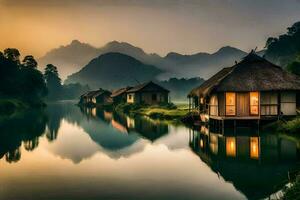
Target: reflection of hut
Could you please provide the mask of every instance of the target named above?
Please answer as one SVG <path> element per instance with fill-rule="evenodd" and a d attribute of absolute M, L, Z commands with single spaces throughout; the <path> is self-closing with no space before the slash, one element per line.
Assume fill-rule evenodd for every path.
<path fill-rule="evenodd" d="M 157 122 L 147 118 L 142 117 L 138 117 L 132 118 L 128 116 L 122 114 L 114 113 L 113 117 L 112 126 L 119 130 L 123 130 L 122 132 L 133 132 L 137 133 L 141 136 L 153 142 L 154 141 L 159 138 L 168 133 L 168 125 L 166 124 Z"/>
<path fill-rule="evenodd" d="M 127 133 L 127 128 L 113 119 L 111 121 L 111 125 L 116 129 L 123 133 Z"/>
<path fill-rule="evenodd" d="M 262 199 L 267 197 L 271 194 L 282 188 L 285 184 L 287 180 L 287 175 L 289 171 L 295 171 L 297 168 L 297 163 L 299 159 L 299 147 L 295 141 L 283 138 L 276 135 L 264 134 L 257 135 L 255 130 L 249 131 L 255 133 L 250 135 L 243 132 L 246 129 L 242 129 L 238 130 L 232 130 L 231 132 L 236 134 L 226 135 L 216 134 L 214 133 L 204 134 L 200 132 L 192 132 L 190 147 L 200 158 L 204 162 L 216 173 L 221 175 L 224 179 L 226 181 L 230 182 L 249 199 Z"/>
<path fill-rule="evenodd" d="M 252 52 L 239 63 L 231 67 L 223 69 L 206 81 L 201 85 L 190 92 L 189 97 L 193 99 L 194 105 L 191 107 L 196 107 L 200 113 L 202 117 L 205 116 L 208 118 L 218 120 L 247 120 L 272 119 L 276 119 L 280 116 L 292 116 L 296 115 L 296 95 L 299 90 L 300 92 L 300 78 L 283 70 L 281 67 L 277 66 Z"/>
<path fill-rule="evenodd" d="M 137 117 L 139 118 L 135 118 L 134 122 L 134 126 L 135 125 L 133 130 L 135 131 L 145 138 L 153 142 L 164 135 L 166 135 L 168 132 L 168 125 L 163 123 L 156 122 L 150 119 L 142 117 Z"/>

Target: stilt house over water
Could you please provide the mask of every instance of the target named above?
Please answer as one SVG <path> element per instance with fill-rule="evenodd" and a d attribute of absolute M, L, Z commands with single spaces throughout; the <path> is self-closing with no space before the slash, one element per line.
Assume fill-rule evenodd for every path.
<path fill-rule="evenodd" d="M 292 116 L 296 115 L 296 98 L 297 94 L 300 90 L 300 77 L 285 71 L 280 67 L 275 65 L 252 52 L 240 62 L 231 67 L 224 68 L 201 85 L 190 92 L 188 96 L 190 104 L 190 109 L 199 112 L 202 121 L 210 119 L 222 120 L 231 119 L 235 120 L 268 119 L 275 119 L 281 116 Z"/>

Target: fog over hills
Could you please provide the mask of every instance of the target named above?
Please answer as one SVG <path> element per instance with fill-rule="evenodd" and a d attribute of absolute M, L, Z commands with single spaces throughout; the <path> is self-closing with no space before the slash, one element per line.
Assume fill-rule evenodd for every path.
<path fill-rule="evenodd" d="M 124 54 L 118 53 L 107 53 L 99 56 L 91 61 L 84 67 L 78 72 L 75 73 L 68 77 L 68 79 L 64 82 L 69 83 L 75 83 L 88 84 L 92 88 L 97 88 L 101 87 L 110 90 L 127 86 L 131 85 L 135 85 L 140 82 L 144 82 L 149 81 L 155 79 L 155 77 L 163 72 L 162 70 L 157 68 L 154 66 L 145 64 L 134 58 L 130 56 Z"/>
<path fill-rule="evenodd" d="M 184 55 L 174 52 L 170 52 L 164 57 L 157 54 L 147 54 L 142 48 L 136 47 L 128 43 L 124 42 L 113 41 L 108 43 L 103 47 L 97 48 L 89 44 L 83 43 L 77 40 L 73 40 L 70 44 L 51 50 L 38 60 L 40 68 L 44 68 L 46 64 L 51 63 L 57 66 L 62 79 L 66 79 L 68 75 L 70 75 L 80 70 L 93 59 L 103 54 L 111 52 L 116 52 L 128 55 L 140 61 L 145 64 L 153 65 L 166 72 L 158 76 L 162 79 L 167 79 L 171 77 L 183 77 L 188 78 L 197 76 L 206 79 L 222 68 L 224 67 L 233 65 L 235 61 L 239 60 L 247 54 L 247 53 L 236 48 L 228 46 L 220 48 L 217 52 L 211 54 L 207 53 L 200 53 L 189 55 Z"/>

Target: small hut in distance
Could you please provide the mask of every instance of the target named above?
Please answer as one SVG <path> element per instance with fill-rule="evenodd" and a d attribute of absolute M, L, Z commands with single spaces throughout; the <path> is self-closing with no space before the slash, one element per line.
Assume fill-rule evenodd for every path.
<path fill-rule="evenodd" d="M 296 96 L 300 89 L 300 78 L 283 70 L 282 68 L 271 63 L 265 59 L 251 52 L 240 62 L 231 67 L 224 68 L 201 85 L 190 92 L 188 96 L 190 100 L 190 106 L 200 114 L 202 120 L 206 119 L 223 120 L 247 120 L 276 119 L 281 116 L 296 116 Z"/>
<path fill-rule="evenodd" d="M 111 95 L 111 96 L 113 103 L 117 104 L 121 103 L 125 103 L 127 99 L 127 91 L 131 89 L 133 87 L 128 87 L 130 86 L 116 90 L 113 91 Z"/>
<path fill-rule="evenodd" d="M 144 83 L 136 86 L 132 88 L 127 91 L 127 103 L 136 104 L 144 103 L 150 105 L 156 105 L 162 103 L 168 103 L 169 101 L 169 90 L 168 90 L 157 84 L 150 81 L 151 82 Z"/>
<path fill-rule="evenodd" d="M 89 104 L 94 105 L 100 104 L 102 105 L 112 103 L 112 100 L 110 96 L 111 94 L 111 92 L 100 88 L 99 90 L 93 91 L 88 92 L 82 95 L 81 94 L 80 100 L 80 104 L 87 105 Z"/>

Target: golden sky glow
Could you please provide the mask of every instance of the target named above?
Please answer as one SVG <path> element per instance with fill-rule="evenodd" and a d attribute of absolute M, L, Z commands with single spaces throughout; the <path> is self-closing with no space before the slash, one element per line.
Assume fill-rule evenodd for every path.
<path fill-rule="evenodd" d="M 0 51 L 9 46 L 20 49 L 22 54 L 32 54 L 38 57 L 44 54 L 51 49 L 69 43 L 74 39 L 89 43 L 95 46 L 101 46 L 112 40 L 124 41 L 143 48 L 147 53 L 155 52 L 164 55 L 170 51 L 188 54 L 202 51 L 212 52 L 223 46 L 228 45 L 237 47 L 247 51 L 256 47 L 262 48 L 267 37 L 276 35 L 285 32 L 285 28 L 300 19 L 300 2 L 295 0 L 289 0 L 284 2 L 277 0 L 272 1 L 226 0 L 222 1 L 218 0 L 193 0 L 183 1 L 179 0 L 147 1 L 117 0 L 119 1 L 97 0 L 80 1 L 76 0 L 46 1 L 31 0 L 25 1 L 17 0 L 13 1 L 5 0 L 0 0 Z"/>

